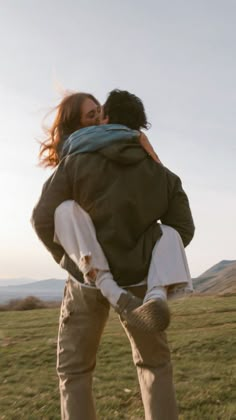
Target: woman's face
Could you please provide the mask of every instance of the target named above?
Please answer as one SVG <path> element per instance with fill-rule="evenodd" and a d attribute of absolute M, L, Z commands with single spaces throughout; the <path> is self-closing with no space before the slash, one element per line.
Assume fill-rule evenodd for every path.
<path fill-rule="evenodd" d="M 80 124 L 82 128 L 95 125 L 99 125 L 100 124 L 101 110 L 101 106 L 95 103 L 92 99 L 88 98 L 86 98 L 83 103 L 81 107 L 81 113 Z"/>

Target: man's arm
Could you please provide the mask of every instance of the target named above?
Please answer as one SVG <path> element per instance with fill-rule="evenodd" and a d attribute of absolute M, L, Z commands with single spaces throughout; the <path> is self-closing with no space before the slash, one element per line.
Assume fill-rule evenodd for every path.
<path fill-rule="evenodd" d="M 83 283 L 83 276 L 74 262 L 65 252 L 63 247 L 54 242 L 54 214 L 57 207 L 64 201 L 72 198 L 72 189 L 66 169 L 66 160 L 64 160 L 45 183 L 43 187 L 41 195 L 38 202 L 34 208 L 32 213 L 31 222 L 39 238 L 52 255 L 58 264 L 80 282 Z"/>
<path fill-rule="evenodd" d="M 168 208 L 166 212 L 161 219 L 162 223 L 170 226 L 177 230 L 181 237 L 185 247 L 189 244 L 193 237 L 195 229 L 193 220 L 189 204 L 188 198 L 182 187 L 181 181 L 179 177 L 176 177 L 175 180 L 174 185 L 172 183 L 173 181 L 173 174 L 169 173 L 168 175 L 169 181 L 169 185 L 173 185 L 173 186 L 169 191 L 169 199 Z"/>

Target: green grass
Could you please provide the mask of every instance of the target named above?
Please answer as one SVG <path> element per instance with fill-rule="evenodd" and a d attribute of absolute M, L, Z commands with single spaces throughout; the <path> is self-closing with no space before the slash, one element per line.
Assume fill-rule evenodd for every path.
<path fill-rule="evenodd" d="M 195 297 L 182 302 L 172 303 L 172 323 L 168 335 L 172 353 L 177 394 L 180 412 L 180 420 L 236 420 L 236 296 L 230 297 Z M 48 309 L 20 312 L 0 312 L 0 419 L 12 420 L 21 419 L 36 420 L 40 419 L 51 420 L 60 419 L 58 384 L 55 368 L 56 358 L 56 345 L 59 309 Z M 99 420 L 125 419 L 144 419 L 143 412 L 135 370 L 132 363 L 129 344 L 116 316 L 113 312 L 104 334 L 98 357 L 97 366 L 94 377 L 94 384 Z"/>

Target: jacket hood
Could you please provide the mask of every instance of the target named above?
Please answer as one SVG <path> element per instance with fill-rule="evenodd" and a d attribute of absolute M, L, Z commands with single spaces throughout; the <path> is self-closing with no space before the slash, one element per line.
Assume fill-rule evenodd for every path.
<path fill-rule="evenodd" d="M 108 125 L 92 126 L 83 128 L 72 133 L 69 137 L 65 139 L 60 153 L 60 159 L 68 155 L 75 153 L 84 153 L 97 151 L 107 146 L 110 146 L 120 141 L 130 140 L 139 138 L 140 132 L 136 130 L 132 130 L 125 126 L 118 124 L 106 124 Z"/>
<path fill-rule="evenodd" d="M 127 166 L 128 165 L 134 165 L 147 158 L 147 154 L 140 144 L 138 140 L 134 139 L 131 140 L 119 141 L 110 146 L 105 147 L 96 152 L 100 154 L 108 160 L 112 161 L 121 165 Z"/>

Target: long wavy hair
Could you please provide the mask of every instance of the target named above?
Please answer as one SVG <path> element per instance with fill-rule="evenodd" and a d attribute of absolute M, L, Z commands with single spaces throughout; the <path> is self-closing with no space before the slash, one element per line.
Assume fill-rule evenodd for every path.
<path fill-rule="evenodd" d="M 57 111 L 56 116 L 52 125 L 48 128 L 44 128 L 46 139 L 40 143 L 39 162 L 40 166 L 47 167 L 55 167 L 59 162 L 60 158 L 59 154 L 66 137 L 71 134 L 78 129 L 82 128 L 80 124 L 81 116 L 81 107 L 85 99 L 89 98 L 94 101 L 98 105 L 100 105 L 98 101 L 92 94 L 81 92 L 78 93 L 73 93 L 65 96 L 55 109 L 53 109 Z"/>

